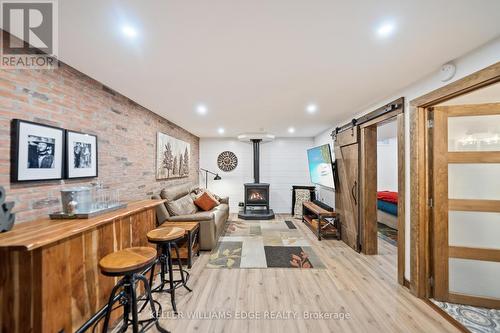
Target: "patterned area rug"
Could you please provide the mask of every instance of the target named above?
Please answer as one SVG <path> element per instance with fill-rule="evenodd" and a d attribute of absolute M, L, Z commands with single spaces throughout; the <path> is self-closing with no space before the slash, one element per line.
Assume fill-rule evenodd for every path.
<path fill-rule="evenodd" d="M 309 243 L 300 230 L 296 227 L 292 221 L 277 220 L 261 221 L 238 221 L 228 222 L 224 235 L 220 238 L 216 248 L 212 252 L 207 267 L 212 268 L 299 268 L 308 269 L 325 267 L 311 247 Z"/>
<path fill-rule="evenodd" d="M 397 230 L 389 227 L 387 225 L 377 222 L 378 228 L 378 236 L 394 246 L 397 246 Z"/>
<path fill-rule="evenodd" d="M 434 303 L 447 313 L 471 332 L 476 333 L 500 333 L 500 310 L 490 309 L 470 306 L 437 301 L 438 300 L 430 299 Z"/>

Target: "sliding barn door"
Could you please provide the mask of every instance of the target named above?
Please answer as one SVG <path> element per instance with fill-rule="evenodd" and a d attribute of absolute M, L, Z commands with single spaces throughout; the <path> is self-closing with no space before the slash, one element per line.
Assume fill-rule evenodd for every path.
<path fill-rule="evenodd" d="M 434 286 L 434 297 L 439 300 L 500 309 L 500 103 L 471 105 L 435 107 L 433 114 L 434 120 L 432 165 L 433 221 L 431 228 Z"/>
<path fill-rule="evenodd" d="M 334 151 L 337 167 L 337 171 L 339 182 L 335 195 L 335 209 L 339 216 L 341 224 L 341 235 L 344 242 L 355 250 L 359 252 L 359 243 L 358 236 L 359 232 L 358 215 L 359 191 L 358 171 L 359 157 L 358 134 L 356 127 L 344 131 L 337 134 L 334 141 Z"/>

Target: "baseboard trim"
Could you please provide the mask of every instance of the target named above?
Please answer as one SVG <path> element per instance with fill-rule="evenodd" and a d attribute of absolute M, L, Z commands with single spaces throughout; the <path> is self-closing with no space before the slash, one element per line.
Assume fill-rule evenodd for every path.
<path fill-rule="evenodd" d="M 425 304 L 426 303 L 437 312 L 451 324 L 462 332 L 465 333 L 470 333 L 470 331 L 446 312 L 437 305 L 428 299 L 424 299 Z"/>

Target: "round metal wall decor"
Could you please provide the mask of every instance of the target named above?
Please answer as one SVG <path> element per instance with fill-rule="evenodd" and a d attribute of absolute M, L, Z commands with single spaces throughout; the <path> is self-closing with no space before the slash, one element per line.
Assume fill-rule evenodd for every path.
<path fill-rule="evenodd" d="M 225 151 L 221 153 L 220 153 L 217 159 L 217 163 L 219 168 L 223 171 L 228 172 L 233 170 L 237 167 L 238 163 L 238 161 L 237 157 L 233 152 L 229 151 Z"/>

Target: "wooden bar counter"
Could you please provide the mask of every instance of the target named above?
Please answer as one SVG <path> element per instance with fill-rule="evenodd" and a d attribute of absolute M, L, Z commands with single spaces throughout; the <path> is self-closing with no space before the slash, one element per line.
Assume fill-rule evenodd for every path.
<path fill-rule="evenodd" d="M 107 254 L 117 250 L 133 246 L 154 246 L 148 243 L 146 233 L 156 227 L 156 207 L 164 200 L 144 200 L 130 203 L 128 207 L 89 219 L 73 220 L 52 220 L 48 218 L 15 225 L 11 231 L 0 234 L 0 332 L 67 332 L 73 332 L 77 329 L 106 303 L 116 278 L 103 276 L 98 270 L 98 261 Z"/>

